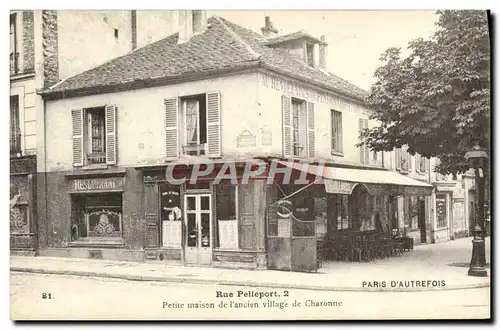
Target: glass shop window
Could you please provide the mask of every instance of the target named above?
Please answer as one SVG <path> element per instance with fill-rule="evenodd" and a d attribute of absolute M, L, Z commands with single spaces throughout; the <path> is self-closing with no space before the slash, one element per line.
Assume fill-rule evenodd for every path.
<path fill-rule="evenodd" d="M 215 184 L 216 202 L 216 220 L 217 218 L 216 227 L 216 247 L 230 249 L 239 249 L 238 228 L 238 186 L 225 184 Z"/>
<path fill-rule="evenodd" d="M 72 224 L 71 235 L 73 241 L 83 238 L 94 238 L 98 239 L 103 238 L 122 238 L 122 193 L 104 193 L 100 194 L 76 195 L 72 197 Z"/>

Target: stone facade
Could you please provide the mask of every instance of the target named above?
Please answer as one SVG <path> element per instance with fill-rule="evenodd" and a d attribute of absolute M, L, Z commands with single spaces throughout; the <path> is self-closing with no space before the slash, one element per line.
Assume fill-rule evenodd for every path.
<path fill-rule="evenodd" d="M 23 18 L 23 57 L 24 73 L 35 71 L 35 57 L 34 34 L 34 12 L 29 10 L 22 12 Z"/>
<path fill-rule="evenodd" d="M 58 30 L 57 11 L 51 10 L 42 10 L 43 38 L 43 54 L 44 60 L 43 65 L 44 83 L 44 87 L 49 87 L 59 81 L 59 71 L 58 48 Z"/>

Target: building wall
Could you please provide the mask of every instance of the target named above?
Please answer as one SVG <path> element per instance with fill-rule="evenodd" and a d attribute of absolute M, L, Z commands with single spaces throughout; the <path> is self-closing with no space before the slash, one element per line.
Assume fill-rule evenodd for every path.
<path fill-rule="evenodd" d="M 123 55 L 131 51 L 131 32 L 130 11 L 84 11 L 60 10 L 58 13 L 58 42 L 59 52 L 58 56 L 59 72 L 59 79 L 63 79 L 99 65 L 110 59 Z M 115 37 L 115 29 L 118 29 L 118 38 Z"/>
<path fill-rule="evenodd" d="M 141 10 L 137 12 L 137 47 L 140 48 L 151 43 L 155 42 L 172 34 L 178 31 L 178 11 L 149 11 Z"/>
<path fill-rule="evenodd" d="M 164 127 L 165 117 L 164 100 L 169 97 L 194 95 L 214 91 L 219 91 L 221 95 L 221 124 L 222 154 L 227 157 L 236 157 L 245 155 L 257 149 L 237 148 L 237 138 L 244 130 L 253 132 L 260 122 L 259 113 L 255 110 L 257 102 L 256 86 L 257 79 L 256 74 L 244 74 L 203 80 L 199 81 L 133 91 L 114 93 L 51 101 L 46 102 L 46 138 L 47 172 L 73 170 L 72 151 L 72 126 L 71 109 L 92 107 L 113 104 L 117 106 L 117 140 L 118 166 L 132 166 L 140 164 L 154 164 L 165 159 L 165 132 Z"/>
<path fill-rule="evenodd" d="M 282 112 L 282 94 L 310 102 L 315 103 L 315 158 L 341 163 L 360 164 L 360 148 L 355 146 L 359 140 L 359 118 L 368 119 L 369 114 L 367 109 L 356 103 L 311 87 L 303 83 L 274 74 L 259 72 L 259 87 L 258 91 L 260 120 L 260 131 L 268 130 L 272 131 L 272 144 L 261 148 L 267 153 L 279 155 L 283 155 Z M 342 115 L 342 126 L 343 154 L 332 154 L 331 145 L 331 110 L 341 111 Z M 382 167 L 382 157 L 378 157 L 375 161 L 371 151 L 369 165 Z M 369 121 L 369 127 L 374 126 L 374 121 Z"/>
<path fill-rule="evenodd" d="M 18 95 L 19 99 L 19 116 L 21 135 L 21 149 L 23 155 L 36 153 L 36 133 L 37 129 L 36 122 L 36 107 L 35 102 L 37 97 L 35 87 L 35 78 L 28 78 L 11 82 L 10 91 L 10 96 Z"/>

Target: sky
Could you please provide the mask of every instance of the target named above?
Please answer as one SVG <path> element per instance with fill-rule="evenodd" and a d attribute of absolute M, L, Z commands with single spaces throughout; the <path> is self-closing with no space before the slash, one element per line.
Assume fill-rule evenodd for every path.
<path fill-rule="evenodd" d="M 368 90 L 373 82 L 373 74 L 380 65 L 379 59 L 381 54 L 389 47 L 400 47 L 405 48 L 410 40 L 421 37 L 425 39 L 432 35 L 436 28 L 437 16 L 434 11 L 346 11 L 331 11 L 208 11 L 207 16 L 217 15 L 225 18 L 233 22 L 251 29 L 259 33 L 264 25 L 265 15 L 269 16 L 281 35 L 303 30 L 316 37 L 325 36 L 328 43 L 327 58 L 327 67 L 329 71 L 351 82 L 364 89 Z"/>

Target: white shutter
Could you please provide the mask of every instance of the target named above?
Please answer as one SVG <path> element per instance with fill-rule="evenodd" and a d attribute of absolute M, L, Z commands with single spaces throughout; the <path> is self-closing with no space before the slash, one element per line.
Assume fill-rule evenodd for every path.
<path fill-rule="evenodd" d="M 83 166 L 83 109 L 75 109 L 71 111 L 72 118 L 73 136 L 73 162 L 74 166 Z"/>
<path fill-rule="evenodd" d="M 422 171 L 420 171 L 421 169 L 420 165 L 421 161 L 421 155 L 417 153 L 415 155 L 415 171 L 418 173 Z"/>
<path fill-rule="evenodd" d="M 116 114 L 116 105 L 108 105 L 105 109 L 105 118 L 106 140 L 106 163 L 110 165 L 116 164 L 117 160 L 117 146 L 116 121 L 117 123 Z"/>
<path fill-rule="evenodd" d="M 399 170 L 401 169 L 401 157 L 402 153 L 401 148 L 396 148 L 395 151 L 395 157 L 396 169 Z"/>
<path fill-rule="evenodd" d="M 178 102 L 179 104 L 178 97 L 173 97 L 164 99 L 165 109 L 165 123 L 166 159 L 174 159 L 179 157 L 179 147 L 178 116 Z"/>
<path fill-rule="evenodd" d="M 365 146 L 363 143 L 360 147 L 360 163 L 363 164 L 364 164 L 366 160 L 365 159 Z M 358 123 L 359 129 L 359 133 L 360 135 L 363 128 L 364 125 L 363 120 L 362 118 L 359 118 Z M 359 137 L 360 141 L 362 141 L 361 136 Z"/>
<path fill-rule="evenodd" d="M 221 97 L 219 92 L 210 92 L 206 94 L 207 127 L 207 133 L 208 153 L 209 157 L 221 157 L 221 123 L 220 125 L 221 117 L 221 111 L 220 107 L 221 103 L 220 101 Z"/>
<path fill-rule="evenodd" d="M 367 163 L 368 165 L 370 157 L 369 156 L 369 149 L 367 145 L 365 144 L 364 143 L 364 148 L 365 156 L 364 154 L 365 163 Z M 368 121 L 369 120 L 365 119 L 363 121 L 363 128 L 368 129 Z"/>
<path fill-rule="evenodd" d="M 282 106 L 283 128 L 283 157 L 291 157 L 292 153 L 292 138 L 291 115 L 291 98 L 287 96 L 283 95 L 282 98 Z"/>
<path fill-rule="evenodd" d="M 314 118 L 315 112 L 314 107 L 314 103 L 308 101 L 307 106 L 307 113 L 308 135 L 308 155 L 311 159 L 315 157 L 315 133 L 314 131 L 315 127 Z"/>

